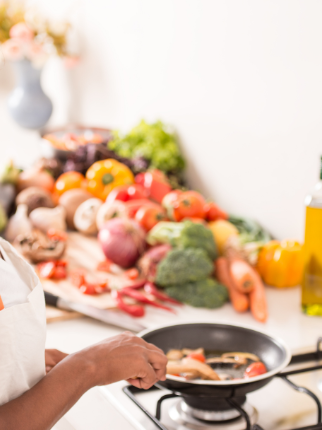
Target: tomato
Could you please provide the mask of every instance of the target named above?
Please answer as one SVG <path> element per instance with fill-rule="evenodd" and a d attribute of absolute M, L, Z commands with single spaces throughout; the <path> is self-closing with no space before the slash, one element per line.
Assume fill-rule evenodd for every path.
<path fill-rule="evenodd" d="M 254 377 L 263 374 L 267 372 L 266 366 L 261 362 L 253 362 L 247 367 L 244 373 L 244 377 L 247 378 Z"/>
<path fill-rule="evenodd" d="M 209 221 L 215 221 L 220 219 L 227 220 L 228 218 L 228 214 L 222 210 L 213 202 L 207 202 L 204 208 L 206 216 L 206 219 Z"/>
<path fill-rule="evenodd" d="M 174 208 L 173 213 L 174 220 L 179 221 L 186 217 L 201 218 L 205 218 L 205 212 L 204 208 L 205 204 L 205 200 L 201 194 L 195 191 L 187 191 L 180 194 L 177 199 L 173 204 Z"/>
<path fill-rule="evenodd" d="M 47 234 L 48 238 L 54 241 L 66 241 L 67 239 L 67 233 L 63 231 L 54 229 L 55 228 L 50 228 L 47 232 Z"/>
<path fill-rule="evenodd" d="M 103 261 L 98 263 L 96 270 L 99 271 L 110 272 L 111 270 L 111 266 L 113 263 L 109 260 L 107 259 Z"/>
<path fill-rule="evenodd" d="M 37 267 L 39 271 L 39 275 L 41 278 L 48 279 L 53 277 L 55 270 L 55 266 L 56 268 L 55 262 L 51 261 L 49 261 L 47 262 L 39 263 Z"/>
<path fill-rule="evenodd" d="M 199 361 L 203 363 L 205 363 L 206 359 L 204 355 L 199 353 L 193 353 L 187 356 L 187 358 L 188 358 Z"/>
<path fill-rule="evenodd" d="M 106 283 L 91 283 L 85 282 L 84 284 L 79 287 L 81 288 L 79 288 L 82 293 L 86 295 L 96 295 L 106 291 L 107 286 Z"/>
<path fill-rule="evenodd" d="M 147 231 L 151 230 L 157 223 L 161 221 L 166 220 L 166 215 L 164 209 L 160 206 L 154 205 L 156 206 L 144 206 L 139 209 L 136 213 L 134 219 Z"/>
<path fill-rule="evenodd" d="M 125 273 L 124 273 L 127 278 L 133 280 L 137 279 L 139 277 L 139 273 L 138 269 L 134 268 L 132 268 L 127 270 L 126 269 Z"/>
<path fill-rule="evenodd" d="M 85 272 L 82 270 L 74 270 L 74 271 L 70 273 L 70 277 L 72 284 L 79 288 L 85 283 Z"/>
<path fill-rule="evenodd" d="M 131 200 L 144 199 L 148 197 L 148 193 L 147 192 L 142 185 L 136 184 L 132 184 L 134 185 L 122 185 L 115 188 L 111 191 L 106 200 L 106 202 L 112 202 L 116 200 L 127 201 Z"/>
<path fill-rule="evenodd" d="M 138 200 L 131 200 L 124 203 L 125 204 L 127 216 L 130 218 L 134 218 L 134 217 L 139 209 L 144 206 L 156 206 L 157 204 L 147 199 L 140 199 Z"/>
<path fill-rule="evenodd" d="M 62 173 L 64 174 L 60 175 L 56 181 L 54 190 L 56 194 L 61 195 L 65 192 L 71 189 L 79 188 L 83 187 L 86 181 L 84 176 L 80 173 L 75 171 L 69 171 L 71 172 Z"/>
<path fill-rule="evenodd" d="M 137 174 L 135 178 L 135 182 L 143 186 L 147 192 L 149 197 L 159 203 L 161 203 L 163 198 L 167 194 L 171 191 L 171 187 L 168 182 L 166 175 L 161 171 L 157 169 L 152 170 L 144 173 Z"/>
<path fill-rule="evenodd" d="M 173 220 L 173 213 L 174 205 L 177 201 L 180 194 L 181 196 L 182 192 L 183 191 L 178 190 L 174 190 L 166 194 L 162 200 L 162 205 L 165 209 L 169 218 Z"/>
<path fill-rule="evenodd" d="M 67 277 L 67 273 L 66 268 L 65 266 L 57 265 L 55 268 L 54 272 L 52 276 L 52 279 L 66 279 Z"/>

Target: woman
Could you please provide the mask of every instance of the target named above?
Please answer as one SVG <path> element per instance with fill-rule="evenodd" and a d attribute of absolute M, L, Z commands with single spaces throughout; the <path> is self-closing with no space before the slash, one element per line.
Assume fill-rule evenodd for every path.
<path fill-rule="evenodd" d="M 0 294 L 4 308 L 0 312 L 0 429 L 13 430 L 46 430 L 51 428 L 77 401 L 86 391 L 95 386 L 110 384 L 124 379 L 139 388 L 147 389 L 159 380 L 165 380 L 167 359 L 161 350 L 128 332 L 111 338 L 73 354 L 68 355 L 56 350 L 45 350 L 45 308 L 43 291 L 38 278 L 30 265 L 23 260 L 9 243 L 0 238 Z"/>

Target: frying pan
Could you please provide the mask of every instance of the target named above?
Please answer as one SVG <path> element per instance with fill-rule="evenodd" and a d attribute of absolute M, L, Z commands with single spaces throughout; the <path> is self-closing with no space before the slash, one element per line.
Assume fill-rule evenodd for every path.
<path fill-rule="evenodd" d="M 194 349 L 202 347 L 207 351 L 231 352 L 236 351 L 256 354 L 266 366 L 268 372 L 264 374 L 248 379 L 222 381 L 200 380 L 185 381 L 179 377 L 167 374 L 167 380 L 158 382 L 157 386 L 165 388 L 183 396 L 219 397 L 224 398 L 244 396 L 248 393 L 258 389 L 270 382 L 274 376 L 287 366 L 291 358 L 291 353 L 288 347 L 281 340 L 249 328 L 233 325 L 210 323 L 188 323 L 163 326 L 150 330 L 145 330 L 139 334 L 144 340 L 157 346 L 166 353 L 171 349 L 181 349 L 185 348 Z"/>

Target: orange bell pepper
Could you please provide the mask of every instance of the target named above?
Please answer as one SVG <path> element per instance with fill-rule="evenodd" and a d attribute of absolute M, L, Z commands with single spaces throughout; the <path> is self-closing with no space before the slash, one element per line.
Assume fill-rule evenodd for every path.
<path fill-rule="evenodd" d="M 303 271 L 303 252 L 302 245 L 295 241 L 287 240 L 280 241 L 273 240 L 264 245 L 259 254 L 258 259 L 257 268 L 263 280 L 266 284 L 280 288 L 296 286 L 301 282 Z"/>
<path fill-rule="evenodd" d="M 96 197 L 105 200 L 111 191 L 116 187 L 122 185 L 130 184 L 134 183 L 134 175 L 128 167 L 114 159 L 108 159 L 96 162 L 86 171 L 86 177 L 88 181 L 87 190 Z"/>

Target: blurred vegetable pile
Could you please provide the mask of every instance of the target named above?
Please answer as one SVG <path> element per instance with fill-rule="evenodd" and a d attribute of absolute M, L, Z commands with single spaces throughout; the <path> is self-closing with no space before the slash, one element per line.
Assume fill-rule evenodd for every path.
<path fill-rule="evenodd" d="M 33 263 L 38 263 L 39 276 L 56 280 L 68 278 L 73 286 L 84 294 L 98 294 L 110 291 L 118 307 L 134 316 L 143 316 L 145 305 L 173 312 L 172 306 L 181 302 L 197 307 L 218 308 L 229 300 L 237 312 L 244 312 L 249 309 L 258 321 L 265 322 L 268 316 L 264 282 L 277 287 L 293 286 L 299 282 L 302 271 L 302 249 L 300 243 L 289 241 L 272 241 L 269 233 L 253 220 L 229 215 L 214 202 L 208 201 L 197 191 L 175 188 L 169 177 L 169 171 L 182 173 L 184 165 L 175 137 L 160 122 L 150 125 L 142 122 L 126 136 L 110 141 L 92 133 L 92 139 L 85 142 L 86 132 L 80 137 L 69 135 L 65 138 L 75 146 L 64 147 L 54 139 L 53 146 L 68 153 L 49 159 L 41 159 L 34 166 L 22 171 L 10 163 L 0 177 L 0 230 L 4 230 L 5 237 L 16 245 L 20 252 Z M 85 235 L 96 235 L 106 259 L 96 269 L 101 272 L 118 273 L 127 281 L 124 288 L 116 290 L 105 282 L 90 283 L 86 271 L 69 272 L 68 262 L 61 260 L 68 245 L 66 229 L 76 230 Z"/>

